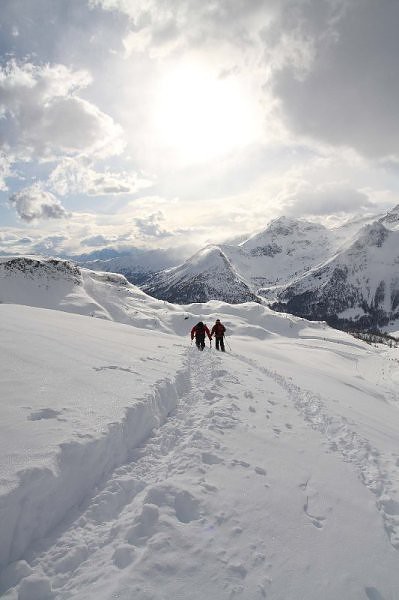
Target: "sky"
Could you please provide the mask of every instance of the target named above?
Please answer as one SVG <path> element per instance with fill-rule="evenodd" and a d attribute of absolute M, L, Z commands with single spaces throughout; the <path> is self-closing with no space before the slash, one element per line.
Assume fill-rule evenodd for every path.
<path fill-rule="evenodd" d="M 352 217 L 383 213 L 399 203 L 399 35 L 399 2 L 390 0 L 139 0 L 1 0 L 0 38 L 0 253 L 81 254 L 104 248 L 183 248 L 181 252 L 262 230 L 270 220 L 282 215 L 315 220 L 332 227 Z"/>

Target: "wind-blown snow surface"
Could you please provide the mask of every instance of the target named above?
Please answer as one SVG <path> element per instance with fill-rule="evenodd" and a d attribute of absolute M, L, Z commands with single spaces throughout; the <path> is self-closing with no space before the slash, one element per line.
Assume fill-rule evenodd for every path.
<path fill-rule="evenodd" d="M 2 386 L 0 431 L 1 461 L 0 533 L 1 557 L 0 595 L 7 600 L 83 599 L 87 600 L 212 599 L 397 600 L 399 585 L 399 490 L 398 409 L 399 357 L 396 350 L 373 348 L 327 326 L 273 313 L 256 303 L 234 306 L 213 302 L 179 308 L 158 303 L 159 332 L 75 314 L 8 304 L 0 305 Z M 191 347 L 186 334 L 200 317 L 210 324 L 218 315 L 228 327 L 228 353 L 220 354 L 207 348 L 202 354 Z M 149 326 L 139 311 L 137 325 Z M 138 305 L 147 303 L 143 295 L 136 299 Z"/>

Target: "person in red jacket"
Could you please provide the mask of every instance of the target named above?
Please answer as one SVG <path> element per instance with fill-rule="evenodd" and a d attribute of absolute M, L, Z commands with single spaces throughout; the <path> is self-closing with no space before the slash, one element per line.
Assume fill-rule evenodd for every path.
<path fill-rule="evenodd" d="M 195 342 L 198 349 L 202 351 L 205 346 L 205 336 L 206 334 L 211 342 L 211 337 L 210 332 L 207 326 L 201 321 L 191 329 L 191 340 L 195 338 Z"/>
<path fill-rule="evenodd" d="M 216 319 L 214 326 L 212 327 L 211 334 L 211 338 L 214 334 L 215 335 L 216 343 L 216 350 L 219 350 L 220 345 L 220 349 L 223 353 L 225 351 L 224 340 L 224 335 L 226 330 L 224 325 L 221 323 L 220 319 Z"/>

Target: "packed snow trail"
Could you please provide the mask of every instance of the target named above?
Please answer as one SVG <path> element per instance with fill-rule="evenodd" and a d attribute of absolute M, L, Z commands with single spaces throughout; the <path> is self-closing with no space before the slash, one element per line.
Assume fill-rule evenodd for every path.
<path fill-rule="evenodd" d="M 383 454 L 377 449 L 373 447 L 369 440 L 362 438 L 356 430 L 356 424 L 349 422 L 345 417 L 329 414 L 321 395 L 313 393 L 307 389 L 302 389 L 288 378 L 258 365 L 252 360 L 240 355 L 240 360 L 252 367 L 263 372 L 274 380 L 288 393 L 294 405 L 311 427 L 322 433 L 328 450 L 339 453 L 346 461 L 354 463 L 359 471 L 360 477 L 364 483 L 377 497 L 376 504 L 382 515 L 386 531 L 393 546 L 399 550 L 399 461 L 397 455 Z M 397 430 L 394 429 L 392 439 L 397 440 Z"/>
<path fill-rule="evenodd" d="M 33 545 L 13 571 L 25 573 L 19 585 L 5 593 L 6 600 L 82 599 L 105 600 L 226 599 L 230 598 L 288 600 L 335 600 L 339 598 L 354 600 L 396 600 L 399 587 L 399 558 L 386 533 L 372 493 L 361 481 L 353 464 L 343 461 L 340 452 L 326 452 L 326 430 L 312 422 L 309 415 L 322 418 L 321 404 L 312 414 L 305 409 L 305 387 L 290 382 L 286 367 L 262 364 L 263 357 L 255 358 L 242 352 L 243 344 L 235 343 L 236 355 L 189 349 L 184 370 L 186 390 L 174 411 L 132 455 L 127 463 L 117 469 L 43 541 Z"/>

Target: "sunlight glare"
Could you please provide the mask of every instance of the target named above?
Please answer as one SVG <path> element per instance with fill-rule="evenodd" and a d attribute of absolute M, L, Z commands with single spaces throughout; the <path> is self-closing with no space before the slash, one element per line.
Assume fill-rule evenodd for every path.
<path fill-rule="evenodd" d="M 176 155 L 179 161 L 186 163 L 205 161 L 228 153 L 237 147 L 251 143 L 259 135 L 261 116 L 255 100 L 236 77 L 217 78 L 211 71 L 193 64 L 183 64 L 170 71 L 163 77 L 156 95 L 153 112 L 155 133 L 160 143 Z"/>

